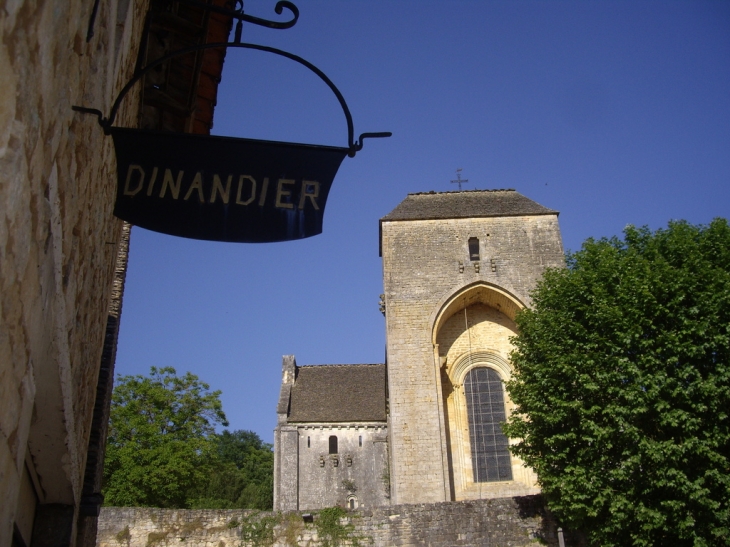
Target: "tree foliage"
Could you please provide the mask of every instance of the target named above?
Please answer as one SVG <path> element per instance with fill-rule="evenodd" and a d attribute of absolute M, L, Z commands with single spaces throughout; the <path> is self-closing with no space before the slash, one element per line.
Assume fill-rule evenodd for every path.
<path fill-rule="evenodd" d="M 118 378 L 112 400 L 105 466 L 103 491 L 107 505 L 170 507 L 180 508 L 189 506 L 190 494 L 206 481 L 215 463 L 216 447 L 214 424 L 227 424 L 220 400 L 220 391 L 209 392 L 209 386 L 189 372 L 180 378 L 172 367 L 158 368 L 152 367 L 150 377 L 139 376 L 126 376 Z"/>
<path fill-rule="evenodd" d="M 566 269 L 548 271 L 533 294 L 533 308 L 517 315 L 519 331 L 512 359 L 516 373 L 506 388 L 517 408 L 504 432 L 519 440 L 512 451 L 535 469 L 551 509 L 565 525 L 585 531 L 595 545 L 680 546 L 730 545 L 730 276 L 730 228 L 725 220 L 717 219 L 705 227 L 674 221 L 658 232 L 628 227 L 624 239 L 588 240 L 577 253 L 568 256 Z"/>
<path fill-rule="evenodd" d="M 178 508 L 230 508 L 271 509 L 273 504 L 273 455 L 271 445 L 264 443 L 255 432 L 240 430 L 215 434 L 215 424 L 228 425 L 220 401 L 220 391 L 209 391 L 209 387 L 190 372 L 179 378 L 174 368 L 152 368 L 149 376 L 127 376 L 118 378 L 112 400 L 103 489 L 106 505 Z"/>
<path fill-rule="evenodd" d="M 251 431 L 237 430 L 232 432 L 226 431 L 216 437 L 216 451 L 218 463 L 207 481 L 202 485 L 192 506 L 198 508 L 243 508 L 265 510 L 271 510 L 273 506 L 273 454 L 271 445 L 263 442 L 257 434 Z"/>

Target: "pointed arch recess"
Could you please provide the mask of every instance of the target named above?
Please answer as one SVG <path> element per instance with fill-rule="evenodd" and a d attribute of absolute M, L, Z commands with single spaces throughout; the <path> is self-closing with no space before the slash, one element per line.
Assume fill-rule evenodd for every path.
<path fill-rule="evenodd" d="M 481 303 L 496 309 L 514 321 L 517 312 L 526 306 L 515 296 L 504 289 L 490 283 L 479 281 L 464 286 L 452 293 L 441 302 L 431 319 L 432 331 L 432 343 L 436 346 L 439 331 L 446 321 L 456 313 L 475 303 Z"/>
<path fill-rule="evenodd" d="M 473 455 L 471 444 L 467 403 L 465 396 L 464 381 L 469 372 L 480 366 L 494 369 L 505 382 L 512 376 L 512 369 L 503 344 L 498 343 L 494 345 L 489 341 L 482 340 L 465 352 L 452 356 L 452 363 L 446 363 L 446 355 L 441 355 L 440 348 L 441 335 L 448 322 L 456 315 L 471 307 L 487 306 L 502 313 L 512 322 L 520 310 L 527 306 L 512 293 L 496 285 L 483 281 L 477 281 L 453 288 L 439 303 L 428 321 L 431 328 L 434 354 L 434 363 L 437 373 L 437 396 L 440 402 L 439 408 L 442 413 L 442 442 L 449 480 L 451 499 L 458 500 L 498 497 L 539 493 L 536 476 L 518 457 L 510 456 L 511 479 L 485 482 L 474 480 Z M 506 391 L 504 402 L 507 417 L 514 408 Z"/>

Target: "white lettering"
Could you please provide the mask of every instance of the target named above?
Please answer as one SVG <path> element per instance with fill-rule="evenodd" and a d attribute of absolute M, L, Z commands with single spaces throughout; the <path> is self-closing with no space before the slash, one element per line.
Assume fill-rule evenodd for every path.
<path fill-rule="evenodd" d="M 236 204 L 242 205 L 246 206 L 254 201 L 256 193 L 256 188 L 257 184 L 254 178 L 248 175 L 240 175 L 238 182 L 238 187 L 236 199 Z M 241 200 L 241 198 L 243 183 L 245 179 L 249 180 L 251 184 L 251 190 L 249 198 L 244 201 Z"/>
<path fill-rule="evenodd" d="M 276 198 L 275 206 L 281 208 L 293 209 L 294 207 L 293 203 L 282 202 L 282 198 L 286 197 L 290 200 L 289 196 L 291 196 L 291 191 L 282 189 L 284 185 L 293 185 L 296 181 L 292 179 L 278 179 L 277 193 Z"/>
<path fill-rule="evenodd" d="M 162 186 L 159 195 L 160 198 L 164 198 L 168 187 L 170 188 L 170 192 L 173 199 L 178 200 L 182 179 L 184 173 L 183 169 L 179 171 L 176 180 L 173 179 L 172 172 L 170 169 L 165 169 L 164 177 Z"/>
<path fill-rule="evenodd" d="M 301 211 L 304 207 L 306 197 L 309 198 L 315 210 L 319 210 L 318 204 L 316 200 L 319 194 L 319 182 L 315 181 L 302 180 L 301 190 L 299 204 L 299 208 Z"/>
<path fill-rule="evenodd" d="M 143 188 L 145 175 L 145 171 L 140 166 L 135 164 L 131 164 L 128 169 L 128 171 L 124 188 L 124 195 L 134 196 Z M 130 189 L 130 183 L 134 172 L 138 173 L 137 185 L 135 189 Z"/>

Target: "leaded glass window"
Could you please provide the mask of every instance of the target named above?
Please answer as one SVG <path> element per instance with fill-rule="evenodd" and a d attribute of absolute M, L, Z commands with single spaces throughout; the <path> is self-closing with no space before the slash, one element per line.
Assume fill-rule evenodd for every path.
<path fill-rule="evenodd" d="M 485 367 L 471 369 L 465 379 L 464 384 L 469 425 L 474 482 L 486 482 L 512 480 L 512 469 L 507 437 L 503 434 L 501 424 L 506 421 L 506 415 L 503 392 L 503 386 L 500 376 L 495 370 Z"/>

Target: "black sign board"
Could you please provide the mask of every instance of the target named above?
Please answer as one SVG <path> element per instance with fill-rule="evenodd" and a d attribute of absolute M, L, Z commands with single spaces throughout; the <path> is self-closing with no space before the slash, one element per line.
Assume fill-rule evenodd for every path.
<path fill-rule="evenodd" d="M 270 242 L 300 239 L 320 234 L 326 202 L 332 183 L 342 161 L 350 149 L 345 148 L 187 134 L 168 133 L 112 127 L 111 131 L 116 149 L 118 180 L 114 215 L 140 227 L 168 234 L 197 239 L 236 242 Z"/>

